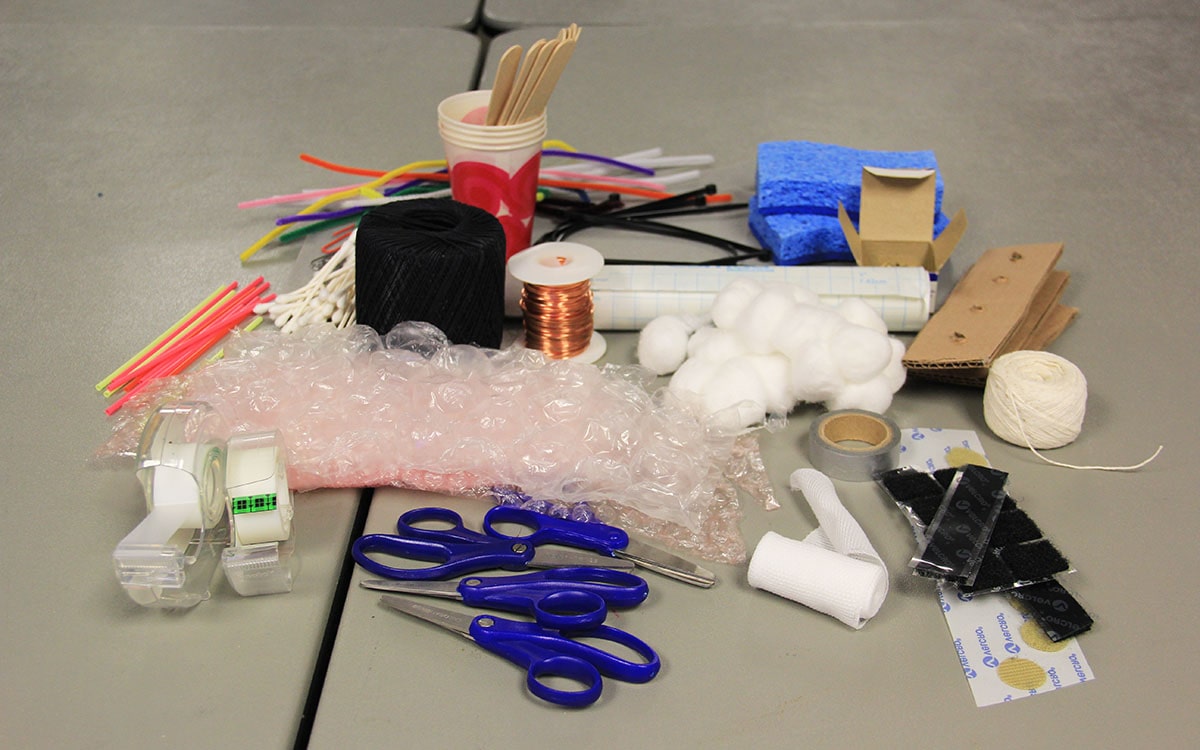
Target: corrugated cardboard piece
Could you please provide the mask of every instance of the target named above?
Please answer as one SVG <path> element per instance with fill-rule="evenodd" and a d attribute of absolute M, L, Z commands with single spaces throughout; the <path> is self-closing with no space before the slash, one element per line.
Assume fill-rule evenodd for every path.
<path fill-rule="evenodd" d="M 841 225 L 856 262 L 861 266 L 922 266 L 932 273 L 936 273 L 950 257 L 966 228 L 965 212 L 960 210 L 937 238 L 933 237 L 936 186 L 935 169 L 888 169 L 866 166 L 862 172 L 862 189 L 859 229 L 855 229 L 844 206 L 839 201 L 838 214 Z"/>
<path fill-rule="evenodd" d="M 939 311 L 932 316 L 913 341 L 903 360 L 910 373 L 929 379 L 978 386 L 985 385 L 989 366 L 997 357 L 1012 351 L 1044 348 L 1060 334 L 1079 312 L 1059 303 L 1070 274 L 1054 269 L 1063 251 L 1063 243 L 1048 243 L 990 249 L 973 265 L 956 285 Z"/>

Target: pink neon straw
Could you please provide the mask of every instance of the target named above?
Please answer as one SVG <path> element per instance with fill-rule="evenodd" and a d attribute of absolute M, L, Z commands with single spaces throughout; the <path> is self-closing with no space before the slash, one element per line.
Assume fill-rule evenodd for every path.
<path fill-rule="evenodd" d="M 164 350 L 168 349 L 176 343 L 187 328 L 207 314 L 216 306 L 221 305 L 223 300 L 239 286 L 236 281 L 229 284 L 207 304 L 186 319 L 171 336 L 164 339 L 136 360 L 109 381 L 106 391 L 113 392 L 118 391 L 128 379 L 129 374 Z"/>
<path fill-rule="evenodd" d="M 228 311 L 244 304 L 245 300 L 251 297 L 257 297 L 260 291 L 270 287 L 260 276 L 249 284 L 230 299 L 216 307 L 207 308 L 210 314 L 200 321 L 196 328 L 187 332 L 186 336 L 177 335 L 168 342 L 168 346 L 159 348 L 154 357 L 148 360 L 144 357 L 137 363 L 129 368 L 110 384 L 109 390 L 114 392 L 132 384 L 136 380 L 143 379 L 147 372 L 156 368 L 154 364 L 164 357 L 168 360 L 174 356 L 179 347 L 184 346 L 197 338 L 203 338 L 216 320 L 221 320 Z"/>
<path fill-rule="evenodd" d="M 180 373 L 210 349 L 226 335 L 246 319 L 252 316 L 254 307 L 259 304 L 272 301 L 275 294 L 244 299 L 240 304 L 227 306 L 202 328 L 195 337 L 183 342 L 171 352 L 142 368 L 121 397 L 104 410 L 110 416 L 120 409 L 134 396 L 150 383 L 160 378 Z M 270 285 L 259 285 L 261 291 Z"/>

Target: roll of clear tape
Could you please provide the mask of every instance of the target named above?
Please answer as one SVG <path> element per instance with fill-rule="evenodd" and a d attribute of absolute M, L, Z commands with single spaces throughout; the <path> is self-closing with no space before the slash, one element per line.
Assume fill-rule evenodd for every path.
<path fill-rule="evenodd" d="M 833 478 L 848 481 L 871 481 L 881 472 L 895 468 L 899 460 L 900 432 L 896 424 L 886 416 L 863 410 L 848 409 L 829 412 L 815 420 L 810 427 L 809 442 L 809 458 L 814 468 Z"/>

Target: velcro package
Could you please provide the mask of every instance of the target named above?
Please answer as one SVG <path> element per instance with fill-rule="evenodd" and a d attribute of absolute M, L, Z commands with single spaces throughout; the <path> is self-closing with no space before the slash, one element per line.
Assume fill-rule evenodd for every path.
<path fill-rule="evenodd" d="M 973 586 L 986 557 L 992 533 L 1006 498 L 1005 486 L 1008 474 L 988 467 L 968 465 L 956 471 L 934 516 L 928 525 L 910 565 L 917 574 L 948 581 L 964 586 Z"/>
<path fill-rule="evenodd" d="M 921 543 L 911 563 L 915 573 L 951 583 L 962 594 L 969 596 L 997 592 L 1005 593 L 1036 619 L 1051 640 L 1057 642 L 1089 630 L 1094 622 L 1089 614 L 1056 577 L 1071 570 L 1071 565 L 1053 543 L 1045 538 L 1041 529 L 1007 492 L 1004 472 L 976 467 L 936 470 L 929 474 L 906 466 L 880 474 L 877 481 L 906 516 Z M 980 531 L 989 525 L 991 530 L 985 541 Z M 964 486 L 972 488 L 970 493 L 963 493 Z"/>

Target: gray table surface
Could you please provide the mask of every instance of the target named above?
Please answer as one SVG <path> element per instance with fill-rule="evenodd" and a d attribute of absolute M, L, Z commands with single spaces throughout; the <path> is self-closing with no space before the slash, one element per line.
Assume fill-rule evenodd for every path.
<path fill-rule="evenodd" d="M 92 467 L 88 459 L 108 436 L 103 400 L 91 387 L 213 289 L 262 274 L 277 284 L 286 282 L 296 250 L 263 254 L 261 262 L 242 267 L 237 254 L 268 229 L 275 213 L 238 211 L 237 201 L 346 181 L 298 161 L 303 150 L 350 163 L 383 164 L 441 151 L 434 121 L 397 127 L 397 112 L 433 111 L 440 98 L 469 86 L 480 48 L 476 37 L 447 29 L 336 27 L 327 16 L 324 25 L 95 24 L 48 21 L 0 22 L 0 102 L 6 139 L 0 154 L 0 220 L 7 266 L 0 276 L 1 349 L 5 354 L 3 497 L 8 512 L 0 546 L 3 610 L 0 638 L 0 744 L 9 747 L 191 747 L 240 742 L 262 747 L 290 747 L 297 732 L 324 637 L 361 493 L 352 489 L 303 494 L 295 511 L 299 573 L 290 594 L 242 599 L 217 575 L 211 599 L 178 616 L 140 608 L 125 596 L 112 572 L 111 551 L 146 513 L 133 471 Z M 411 76 L 414 65 L 433 58 L 439 63 Z"/>
<path fill-rule="evenodd" d="M 940 744 L 983 747 L 1056 744 L 1189 746 L 1200 725 L 1191 706 L 1200 665 L 1191 626 L 1200 611 L 1180 583 L 1197 563 L 1191 458 L 1197 447 L 1190 372 L 1197 369 L 1196 218 L 1200 25 L 1191 3 L 1028 3 L 814 4 L 810 16 L 749 2 L 726 14 L 707 2 L 683 24 L 664 4 L 556 4 L 562 18 L 541 13 L 549 4 L 488 1 L 486 17 L 528 27 L 492 40 L 484 81 L 505 45 L 551 35 L 561 22 L 585 24 L 580 46 L 550 105 L 550 136 L 608 155 L 661 145 L 668 153 L 713 153 L 718 163 L 705 177 L 742 197 L 753 191 L 755 146 L 767 140 L 803 139 L 880 149 L 934 148 L 947 185 L 947 208 L 967 210 L 971 225 L 951 264 L 952 277 L 990 247 L 1053 240 L 1067 243 L 1061 266 L 1073 275 L 1064 300 L 1082 313 L 1052 349 L 1084 369 L 1091 393 L 1082 437 L 1053 456 L 1073 463 L 1128 463 L 1165 444 L 1161 458 L 1138 473 L 1078 472 L 1052 467 L 987 432 L 978 391 L 911 382 L 889 412 L 900 425 L 975 429 L 994 464 L 1010 472 L 1026 507 L 1078 567 L 1070 583 L 1098 620 L 1081 642 L 1097 680 L 1004 706 L 976 709 L 930 587 L 904 569 L 913 549 L 902 520 L 873 486 L 839 483 L 839 492 L 890 568 L 892 590 L 879 615 L 860 631 L 747 585 L 744 566 L 712 564 L 722 582 L 707 591 L 653 578 L 653 598 L 621 621 L 662 652 L 664 672 L 647 686 L 615 685 L 587 712 L 559 712 L 528 697 L 516 669 L 470 644 L 379 608 L 376 595 L 351 587 L 338 626 L 310 745 L 574 746 L 681 747 Z M 318 492 L 298 498 L 300 577 L 288 595 L 243 599 L 219 584 L 212 599 L 181 617 L 143 610 L 124 599 L 109 567 L 112 548 L 142 517 L 142 503 L 132 474 L 91 468 L 84 461 L 108 430 L 90 385 L 216 285 L 261 272 L 274 282 L 292 271 L 287 253 L 241 268 L 236 253 L 265 231 L 265 215 L 236 212 L 235 201 L 313 184 L 314 171 L 294 158 L 303 150 L 350 164 L 395 165 L 437 150 L 436 131 L 409 119 L 470 82 L 479 42 L 463 32 L 410 26 L 455 26 L 472 2 L 439 19 L 397 8 L 393 25 L 297 10 L 295 24 L 253 14 L 229 23 L 195 9 L 137 19 L 137 3 L 112 4 L 114 15 L 71 22 L 66 4 L 9 3 L 0 9 L 0 94 L 8 135 L 1 157 L 0 208 L 9 263 L 0 280 L 8 386 L 3 397 L 7 521 L 1 536 L 4 614 L 0 644 L 0 744 L 17 747 L 201 746 L 241 740 L 274 747 L 292 745 L 332 606 L 358 500 L 355 492 Z M 801 407 L 782 432 L 762 435 L 764 459 L 783 507 L 768 513 L 744 498 L 743 535 L 751 547 L 768 529 L 798 539 L 815 526 L 810 511 L 785 486 L 790 471 L 807 464 L 803 438 L 816 409 Z M 379 490 L 368 509 L 366 531 L 386 531 L 405 507 L 449 503 L 477 521 L 477 503 L 396 490 Z M 698 247 L 596 231 L 576 237 L 612 257 L 664 254 L 708 258 Z M 633 361 L 635 334 L 608 334 L 608 362 Z M 740 216 L 697 222 L 741 241 L 751 239 Z"/>
<path fill-rule="evenodd" d="M 1083 435 L 1054 457 L 1073 463 L 1131 463 L 1165 443 L 1163 456 L 1138 474 L 1086 472 L 1053 467 L 991 435 L 983 422 L 980 391 L 913 382 L 899 393 L 889 413 L 901 426 L 975 429 L 994 464 L 1008 471 L 1023 504 L 1078 568 L 1070 583 L 1096 615 L 1098 626 L 1079 641 L 1098 678 L 1094 682 L 1000 706 L 976 709 L 931 587 L 905 568 L 913 549 L 905 524 L 875 486 L 838 482 L 839 492 L 891 569 L 892 590 L 879 615 L 859 631 L 747 585 L 744 566 L 714 565 L 722 581 L 707 592 L 653 577 L 651 599 L 620 622 L 660 649 L 665 667 L 648 685 L 614 684 L 598 705 L 578 714 L 547 708 L 524 693 L 518 670 L 469 644 L 380 607 L 375 592 L 350 590 L 313 737 L 315 747 L 332 747 L 347 736 L 465 746 L 549 745 L 654 747 L 911 746 L 937 738 L 948 746 L 1005 747 L 1017 740 L 1044 746 L 1052 736 L 1097 747 L 1186 744 L 1199 725 L 1188 707 L 1200 656 L 1190 644 L 1196 608 L 1170 573 L 1195 566 L 1194 507 L 1187 499 L 1197 422 L 1184 394 L 1196 365 L 1195 272 L 1188 252 L 1200 239 L 1194 208 L 1198 111 L 1191 80 L 1197 64 L 1195 18 L 1163 18 L 998 20 L 941 19 L 893 24 L 588 27 L 549 107 L 550 135 L 584 149 L 613 155 L 659 145 L 671 154 L 713 153 L 718 165 L 706 177 L 742 197 L 753 189 L 755 145 L 766 140 L 806 139 L 879 149 L 934 148 L 947 184 L 947 210 L 966 209 L 971 225 L 952 262 L 951 277 L 968 267 L 988 247 L 1047 241 L 1067 243 L 1060 266 L 1073 274 L 1065 299 L 1082 313 L 1052 349 L 1083 368 L 1092 393 Z M 815 526 L 810 510 L 785 486 L 790 471 L 806 465 L 805 436 L 817 409 L 801 406 L 781 433 L 762 435 L 764 457 L 783 507 L 768 513 L 747 500 L 741 530 L 751 548 L 768 529 L 798 539 Z M 611 257 L 664 254 L 703 259 L 712 251 L 622 234 L 593 230 L 574 236 Z M 376 492 L 367 531 L 387 530 L 401 511 L 442 499 L 393 490 Z M 552 34 L 552 25 L 495 38 L 483 82 L 502 49 Z M 636 336 L 609 333 L 607 361 L 633 361 Z M 750 240 L 743 220 L 723 217 L 703 224 L 734 239 Z M 477 521 L 482 508 L 460 500 L 453 505 Z"/>

